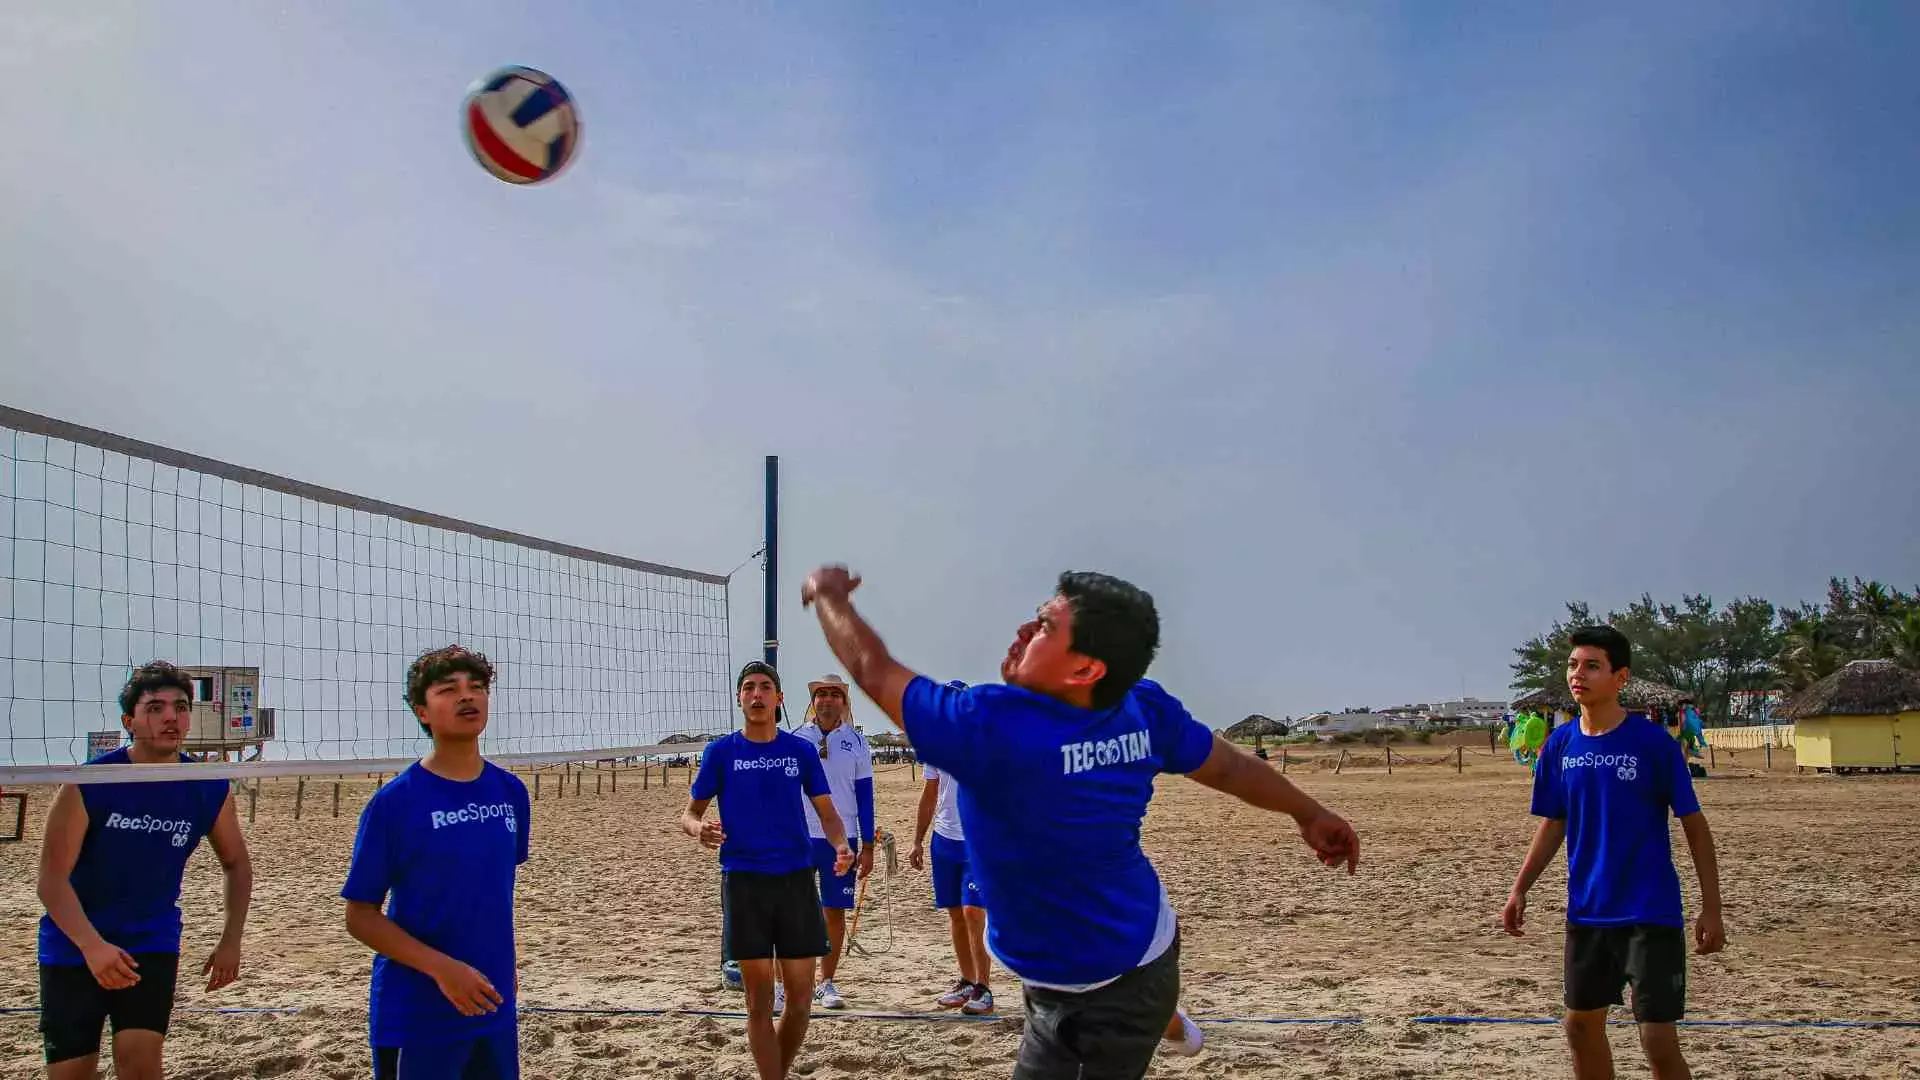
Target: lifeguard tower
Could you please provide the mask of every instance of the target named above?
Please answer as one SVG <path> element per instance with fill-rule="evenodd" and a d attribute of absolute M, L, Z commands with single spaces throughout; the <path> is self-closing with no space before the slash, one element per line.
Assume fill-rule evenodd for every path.
<path fill-rule="evenodd" d="M 191 727 L 182 748 L 183 752 L 200 760 L 260 760 L 265 742 L 275 738 L 274 710 L 258 704 L 259 669 L 254 667 L 182 667 L 193 683 Z"/>

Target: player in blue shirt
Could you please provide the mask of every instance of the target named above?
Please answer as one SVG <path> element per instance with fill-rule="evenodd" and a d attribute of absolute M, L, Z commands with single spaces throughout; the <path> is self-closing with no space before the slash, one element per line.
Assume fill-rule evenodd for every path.
<path fill-rule="evenodd" d="M 1680 746 L 1657 723 L 1624 709 L 1618 697 L 1630 678 L 1631 644 L 1612 626 L 1574 630 L 1566 671 L 1569 690 L 1581 708 L 1578 721 L 1556 727 L 1541 750 L 1534 778 L 1532 813 L 1542 819 L 1501 918 L 1507 933 L 1521 936 L 1528 892 L 1565 842 L 1568 848 L 1568 909 L 1563 963 L 1565 1026 L 1577 1078 L 1611 1078 L 1614 1065 L 1605 1028 L 1609 1006 L 1624 1004 L 1623 990 L 1629 986 L 1643 1049 L 1656 1080 L 1683 1080 L 1691 1075 L 1674 1026 L 1685 1010 L 1687 940 L 1680 885 L 1672 857 L 1668 814 L 1678 817 L 1699 877 L 1702 907 L 1694 928 L 1694 952 L 1706 955 L 1723 949 L 1725 940 L 1715 847 Z"/>
<path fill-rule="evenodd" d="M 174 1003 L 183 920 L 178 904 L 186 864 L 202 838 L 208 838 L 225 876 L 225 928 L 202 970 L 209 993 L 237 979 L 252 878 L 250 859 L 226 779 L 196 780 L 74 784 L 61 787 L 50 810 L 41 855 L 37 892 L 46 910 L 39 927 L 41 1028 L 49 1080 L 93 1080 L 104 1023 L 112 1019 L 115 1075 L 126 1080 L 160 1080 L 164 1043 Z M 173 664 L 156 660 L 135 670 L 119 695 L 122 723 L 131 744 L 90 760 L 88 766 L 190 762 L 181 750 L 192 720 L 192 682 Z"/>
<path fill-rule="evenodd" d="M 905 732 L 922 760 L 959 782 L 958 806 L 972 870 L 988 909 L 987 944 L 994 957 L 1022 980 L 1027 1018 L 1015 1071 L 1016 1080 L 1140 1078 L 1175 1018 L 1179 989 L 1177 920 L 1158 875 L 1140 847 L 1140 829 L 1159 773 L 1178 772 L 1261 808 L 1291 815 L 1323 864 L 1357 867 L 1359 845 L 1353 829 L 1263 762 L 1218 736 L 1144 675 L 1158 647 L 1159 621 L 1150 595 L 1103 573 L 1061 574 L 1056 592 L 1018 632 L 1002 663 L 1003 684 L 956 689 L 916 674 L 897 662 L 849 601 L 860 580 L 838 566 L 817 569 L 803 586 L 802 601 L 815 607 L 829 645 L 863 691 Z"/>
<path fill-rule="evenodd" d="M 780 1080 L 788 1075 L 811 1020 L 804 988 L 813 988 L 816 960 L 829 952 L 827 928 L 815 879 L 816 862 L 805 807 L 811 805 L 833 850 L 832 875 L 846 874 L 854 863 L 842 820 L 834 806 L 826 772 L 813 744 L 777 727 L 782 696 L 778 671 L 759 660 L 745 665 L 737 679 L 737 697 L 745 719 L 744 728 L 710 742 L 703 752 L 681 821 L 684 832 L 718 854 L 722 869 L 724 955 L 739 963 L 748 1005 L 747 1032 L 761 1080 Z M 801 989 L 799 1007 L 783 1010 L 777 1032 L 773 1024 L 776 962 L 780 983 Z M 720 819 L 702 821 L 714 798 L 720 802 Z"/>
<path fill-rule="evenodd" d="M 486 657 L 456 645 L 423 654 L 407 670 L 405 699 L 432 742 L 431 751 L 378 790 L 362 813 L 343 890 L 348 933 L 375 951 L 370 988 L 370 1032 L 376 1080 L 516 1080 L 519 1074 L 516 950 L 513 898 L 517 867 L 529 857 L 530 799 L 521 779 L 484 759 L 479 741 L 488 724 L 494 669 Z"/>

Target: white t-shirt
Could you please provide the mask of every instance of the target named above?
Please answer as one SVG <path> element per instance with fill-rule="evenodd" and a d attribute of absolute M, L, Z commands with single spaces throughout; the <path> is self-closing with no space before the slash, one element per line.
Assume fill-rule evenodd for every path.
<path fill-rule="evenodd" d="M 859 838 L 860 828 L 855 787 L 857 780 L 873 778 L 872 760 L 867 742 L 850 722 L 843 721 L 830 735 L 824 735 L 816 723 L 808 723 L 793 732 L 818 750 L 824 739 L 830 743 L 828 755 L 821 763 L 828 778 L 832 801 L 850 841 Z M 814 806 L 803 795 L 802 799 L 811 837 L 825 839 L 825 833 Z"/>
<path fill-rule="evenodd" d="M 964 842 L 964 833 L 957 809 L 958 786 L 956 780 L 927 764 L 923 768 L 925 780 L 937 782 L 936 805 L 932 823 L 933 832 L 952 841 Z"/>

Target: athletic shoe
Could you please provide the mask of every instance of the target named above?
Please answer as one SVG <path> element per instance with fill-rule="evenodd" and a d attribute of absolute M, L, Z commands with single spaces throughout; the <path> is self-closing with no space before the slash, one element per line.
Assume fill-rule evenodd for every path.
<path fill-rule="evenodd" d="M 1182 1030 L 1182 1038 L 1178 1041 L 1167 1039 L 1169 1053 L 1179 1056 L 1194 1056 L 1200 1053 L 1204 1044 L 1204 1035 L 1191 1018 L 1182 1010 L 1176 1010 L 1176 1016 L 1180 1022 Z"/>
<path fill-rule="evenodd" d="M 984 986 L 974 986 L 972 997 L 961 1007 L 966 1014 L 979 1016 L 993 1013 L 995 1006 L 992 991 Z"/>
<path fill-rule="evenodd" d="M 786 1002 L 786 995 L 783 983 L 776 982 L 774 993 L 773 1015 L 778 1016 L 783 1013 Z"/>
<path fill-rule="evenodd" d="M 974 988 L 972 983 L 962 979 L 957 982 L 951 990 L 937 998 L 936 1002 L 939 1007 L 948 1009 L 962 1007 L 970 1001 L 974 994 Z"/>
<path fill-rule="evenodd" d="M 739 991 L 744 991 L 743 977 L 737 961 L 729 960 L 722 965 L 722 976 L 724 986 L 729 989 Z"/>
<path fill-rule="evenodd" d="M 814 993 L 814 1000 L 824 1008 L 832 1010 L 846 1009 L 847 1003 L 839 993 L 831 980 L 825 980 L 817 987 Z"/>

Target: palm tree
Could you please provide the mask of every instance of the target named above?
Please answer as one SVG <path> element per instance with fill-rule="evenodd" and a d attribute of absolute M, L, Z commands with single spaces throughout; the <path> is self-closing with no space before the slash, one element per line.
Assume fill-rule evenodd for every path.
<path fill-rule="evenodd" d="M 1889 657 L 1901 666 L 1913 670 L 1920 670 L 1920 610 L 1907 612 L 1904 618 L 1895 628 L 1891 636 Z"/>

